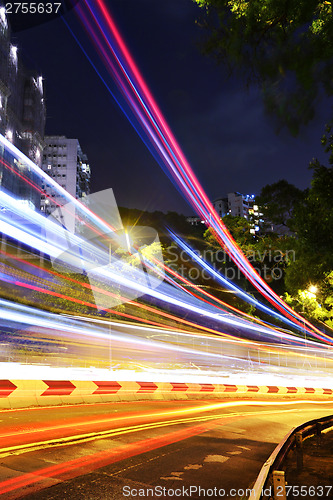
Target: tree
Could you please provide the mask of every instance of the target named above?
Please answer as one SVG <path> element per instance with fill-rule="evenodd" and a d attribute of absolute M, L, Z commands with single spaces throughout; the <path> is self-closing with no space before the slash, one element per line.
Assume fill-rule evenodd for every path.
<path fill-rule="evenodd" d="M 331 134 L 331 126 L 326 126 L 326 133 L 322 139 L 322 143 L 326 152 L 330 153 L 329 162 L 330 166 L 327 167 L 323 165 L 316 159 L 311 162 L 309 168 L 313 170 L 313 177 L 311 182 L 311 186 L 303 200 L 295 209 L 294 220 L 294 224 L 298 237 L 306 250 L 312 253 L 319 254 L 332 254 L 333 244 L 333 155 L 333 134 Z M 330 258 L 329 261 L 333 264 Z"/>
<path fill-rule="evenodd" d="M 259 196 L 256 200 L 267 221 L 277 225 L 282 225 L 291 229 L 293 224 L 293 212 L 298 203 L 301 201 L 304 195 L 302 191 L 285 180 L 281 180 L 277 182 L 263 187 Z"/>
<path fill-rule="evenodd" d="M 293 216 L 293 222 L 298 241 L 296 252 L 296 260 L 287 268 L 285 280 L 287 290 L 295 297 L 301 298 L 300 292 L 307 291 L 312 284 L 318 288 L 318 295 L 321 299 L 320 307 L 323 308 L 321 314 L 325 314 L 328 319 L 326 323 L 332 325 L 331 315 L 333 303 L 333 198 L 333 135 L 330 127 L 326 126 L 326 133 L 322 139 L 322 143 L 329 156 L 329 166 L 324 166 L 316 159 L 310 163 L 310 167 L 313 171 L 313 178 L 311 182 L 311 186 L 307 191 L 303 199 L 295 208 Z"/>
<path fill-rule="evenodd" d="M 274 291 L 280 294 L 285 293 L 284 280 L 285 270 L 295 258 L 295 238 L 288 236 L 279 236 L 273 233 L 258 237 L 250 233 L 251 223 L 245 218 L 227 215 L 223 219 L 223 221 L 246 257 L 261 277 L 270 284 Z M 228 269 L 233 269 L 237 270 L 237 266 L 233 262 L 229 256 L 225 255 L 224 261 L 221 263 L 221 255 L 218 249 L 220 248 L 213 234 L 209 228 L 204 235 L 204 239 L 211 249 L 215 250 L 215 256 L 218 260 L 214 262 L 215 267 L 219 266 L 221 271 L 228 276 Z M 242 274 L 238 271 L 233 274 L 238 278 L 239 284 L 245 289 L 249 289 L 249 284 Z"/>
<path fill-rule="evenodd" d="M 260 86 L 267 109 L 278 118 L 278 128 L 286 125 L 293 134 L 297 134 L 301 123 L 308 123 L 313 117 L 317 98 L 321 89 L 328 95 L 333 95 L 333 18 L 331 1 L 312 0 L 193 0 L 206 11 L 204 25 L 210 34 L 206 47 L 206 51 L 215 55 L 217 59 L 227 64 L 231 72 L 235 71 L 241 74 L 248 84 L 255 83 Z"/>
<path fill-rule="evenodd" d="M 250 222 L 243 217 L 234 216 L 230 215 L 223 216 L 223 221 L 226 226 L 228 230 L 236 241 L 238 245 L 242 246 L 244 244 L 253 242 L 254 238 L 254 234 L 251 234 L 250 230 L 252 226 Z"/>

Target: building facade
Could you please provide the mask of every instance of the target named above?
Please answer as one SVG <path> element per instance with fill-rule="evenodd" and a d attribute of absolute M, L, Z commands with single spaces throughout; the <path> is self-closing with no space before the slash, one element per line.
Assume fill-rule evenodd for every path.
<path fill-rule="evenodd" d="M 228 205 L 228 198 L 223 197 L 225 198 L 217 198 L 217 199 L 213 201 L 213 206 L 215 210 L 220 217 L 221 218 L 228 214 L 229 210 Z"/>
<path fill-rule="evenodd" d="M 238 217 L 242 217 L 246 219 L 251 223 L 251 227 L 250 232 L 253 234 L 259 232 L 261 224 L 263 220 L 259 218 L 263 215 L 259 212 L 259 208 L 255 201 L 255 195 L 245 195 L 238 192 L 228 193 L 228 214 L 234 216 Z"/>
<path fill-rule="evenodd" d="M 0 133 L 36 164 L 41 167 L 46 113 L 45 106 L 43 83 L 42 77 L 26 68 L 21 59 L 18 48 L 11 43 L 10 27 L 7 21 L 4 7 L 0 7 Z M 40 182 L 35 174 L 27 166 L 22 173 L 19 167 L 1 146 L 0 151 L 1 162 L 0 167 L 0 187 L 13 195 L 19 200 L 38 210 L 40 206 Z"/>
<path fill-rule="evenodd" d="M 238 192 L 228 193 L 228 214 L 234 216 L 247 218 L 248 220 L 250 212 L 253 208 L 255 201 L 254 195 L 245 195 Z"/>
<path fill-rule="evenodd" d="M 83 198 L 90 193 L 90 168 L 87 157 L 82 151 L 78 139 L 69 139 L 64 136 L 45 136 L 44 143 L 45 144 L 43 153 L 42 168 L 50 177 L 75 198 Z M 48 215 L 52 213 L 56 208 L 63 205 L 63 197 L 58 195 L 52 187 L 45 182 L 42 186 L 43 193 L 41 197 L 41 211 Z"/>

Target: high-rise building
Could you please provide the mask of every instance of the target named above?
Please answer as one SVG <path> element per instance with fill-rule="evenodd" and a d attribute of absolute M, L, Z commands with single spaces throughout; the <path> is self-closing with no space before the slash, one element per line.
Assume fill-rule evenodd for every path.
<path fill-rule="evenodd" d="M 42 168 L 49 176 L 75 198 L 83 198 L 90 193 L 90 168 L 87 157 L 82 151 L 78 139 L 69 139 L 64 136 L 45 136 L 44 142 L 45 146 L 43 151 Z M 41 210 L 47 215 L 52 213 L 58 206 L 62 206 L 64 202 L 63 197 L 58 195 L 51 186 L 46 183 L 42 185 L 43 193 L 41 199 Z"/>
<path fill-rule="evenodd" d="M 19 53 L 19 49 L 11 43 L 10 27 L 7 20 L 4 7 L 0 7 L 0 133 L 4 136 L 37 165 L 41 166 L 45 123 L 45 107 L 43 81 L 41 76 L 27 69 L 23 63 Z M 40 204 L 39 179 L 26 165 L 23 172 L 20 172 L 20 166 L 15 163 L 11 155 L 5 152 L 3 148 L 0 148 L 0 189 L 4 189 L 13 195 L 19 200 L 39 210 Z"/>

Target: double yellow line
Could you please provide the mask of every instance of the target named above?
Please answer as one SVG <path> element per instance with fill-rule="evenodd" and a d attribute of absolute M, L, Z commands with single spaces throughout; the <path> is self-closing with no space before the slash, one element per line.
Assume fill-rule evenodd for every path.
<path fill-rule="evenodd" d="M 272 413 L 272 410 L 258 410 L 251 412 L 241 412 L 213 415 L 203 415 L 195 417 L 176 419 L 138 425 L 134 425 L 110 430 L 80 434 L 67 437 L 48 440 L 7 447 L 0 449 L 0 458 L 15 454 L 16 455 L 28 452 L 35 451 L 55 446 L 58 447 L 79 444 L 99 439 L 111 438 L 131 433 L 155 429 L 171 426 L 225 419 L 242 416 L 243 417 L 267 414 Z M 294 409 L 285 409 L 283 410 L 273 410 L 274 414 L 294 411 Z M 211 405 L 215 407 L 219 405 Z"/>

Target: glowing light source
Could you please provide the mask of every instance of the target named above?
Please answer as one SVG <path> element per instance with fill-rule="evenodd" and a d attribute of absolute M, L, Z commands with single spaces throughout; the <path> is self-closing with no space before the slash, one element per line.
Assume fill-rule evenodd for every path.
<path fill-rule="evenodd" d="M 8 139 L 11 143 L 13 139 L 13 131 L 9 129 L 5 132 L 7 133 L 5 134 L 7 139 Z"/>
<path fill-rule="evenodd" d="M 42 95 L 43 93 L 43 77 L 41 76 L 40 75 L 37 79 L 37 87 L 39 90 Z"/>
<path fill-rule="evenodd" d="M 7 25 L 6 11 L 5 7 L 0 7 L 0 21 L 2 25 L 6 28 L 7 28 L 8 24 Z"/>
<path fill-rule="evenodd" d="M 18 48 L 15 46 L 11 45 L 10 48 L 10 54 L 12 62 L 17 66 L 17 60 L 18 62 L 17 53 Z"/>

